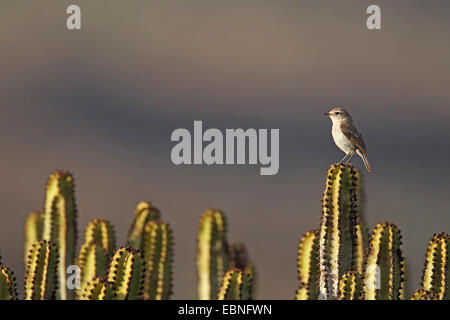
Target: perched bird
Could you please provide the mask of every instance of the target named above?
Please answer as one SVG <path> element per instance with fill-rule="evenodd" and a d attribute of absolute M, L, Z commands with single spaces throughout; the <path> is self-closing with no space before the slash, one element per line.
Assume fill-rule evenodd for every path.
<path fill-rule="evenodd" d="M 345 159 L 348 164 L 356 152 L 361 157 L 368 172 L 371 172 L 371 167 L 368 161 L 367 156 L 366 147 L 362 135 L 353 123 L 352 118 L 349 112 L 342 108 L 335 108 L 324 114 L 330 117 L 332 121 L 332 133 L 333 139 L 338 148 L 342 150 L 346 154 L 340 162 L 344 162 Z"/>

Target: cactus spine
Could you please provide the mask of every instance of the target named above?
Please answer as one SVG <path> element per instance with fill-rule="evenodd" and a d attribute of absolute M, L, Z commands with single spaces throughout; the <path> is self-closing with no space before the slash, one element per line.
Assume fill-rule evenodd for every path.
<path fill-rule="evenodd" d="M 249 290 L 251 291 L 252 283 L 252 275 L 249 273 L 244 273 L 239 269 L 229 269 L 224 276 L 221 287 L 218 293 L 217 300 L 249 300 L 250 295 Z"/>
<path fill-rule="evenodd" d="M 358 215 L 358 210 L 357 189 L 359 186 L 357 170 L 352 166 L 348 164 L 338 165 L 331 165 L 328 171 L 322 205 L 322 214 L 320 226 L 319 243 L 319 299 L 335 299 L 338 292 L 338 283 L 341 276 L 348 271 L 361 269 L 363 262 L 364 242 L 361 235 L 363 235 Z"/>
<path fill-rule="evenodd" d="M 208 300 L 216 297 L 220 284 L 225 272 L 228 268 L 228 258 L 226 234 L 226 222 L 223 213 L 217 210 L 206 210 L 203 214 L 200 220 L 199 225 L 197 249 L 197 258 L 198 290 L 198 298 L 201 300 Z"/>
<path fill-rule="evenodd" d="M 99 278 L 95 278 L 88 282 L 80 299 L 81 300 L 115 300 L 116 295 L 113 283 L 102 280 Z"/>
<path fill-rule="evenodd" d="M 129 247 L 125 247 L 116 251 L 112 259 L 107 277 L 107 281 L 113 283 L 116 295 L 116 299 L 121 300 L 137 300 L 141 299 L 143 288 L 143 277 L 142 275 L 145 271 L 145 265 L 140 250 L 135 250 Z"/>
<path fill-rule="evenodd" d="M 152 220 L 156 220 L 160 219 L 161 215 L 159 210 L 151 205 L 151 203 L 146 201 L 141 201 L 136 206 L 134 219 L 128 234 L 127 245 L 135 249 L 141 249 L 142 247 L 144 228 L 147 222 Z"/>
<path fill-rule="evenodd" d="M 364 278 L 364 298 L 367 300 L 396 300 L 404 298 L 405 275 L 405 265 L 403 256 L 401 250 L 401 235 L 397 226 L 389 222 L 382 222 L 377 224 L 373 231 L 370 243 L 368 255 L 366 263 Z"/>
<path fill-rule="evenodd" d="M 58 282 L 61 284 L 57 291 L 57 299 L 65 299 L 73 297 L 73 291 L 68 292 L 66 285 L 66 268 L 70 265 L 74 265 L 77 230 L 76 221 L 76 209 L 74 193 L 74 184 L 73 177 L 68 171 L 55 171 L 50 176 L 47 185 L 44 212 L 44 218 L 43 239 L 52 242 L 56 244 L 59 256 L 59 260 L 57 268 Z"/>
<path fill-rule="evenodd" d="M 56 292 L 58 285 L 57 273 L 58 253 L 57 246 L 50 242 L 43 240 L 33 243 L 33 244 L 29 252 L 25 278 L 24 293 L 24 300 L 47 300 L 56 298 Z"/>
<path fill-rule="evenodd" d="M 144 240 L 143 255 L 146 267 L 146 270 L 144 274 L 144 286 L 143 299 L 161 300 L 165 300 L 169 299 L 172 292 L 172 273 L 173 251 L 173 238 L 172 231 L 169 225 L 159 220 L 157 221 L 151 220 L 146 223 L 144 230 Z"/>
<path fill-rule="evenodd" d="M 360 300 L 362 295 L 362 289 L 363 283 L 361 275 L 358 272 L 350 271 L 343 274 L 339 282 L 339 292 L 337 298 L 339 300 Z"/>
<path fill-rule="evenodd" d="M 449 256 L 450 252 L 449 248 L 450 242 L 450 236 L 444 232 L 439 234 L 435 234 L 429 243 L 426 254 L 425 266 L 422 279 L 422 286 L 424 290 L 433 292 L 437 300 L 450 300 L 449 285 L 450 280 L 449 277 Z"/>
<path fill-rule="evenodd" d="M 16 279 L 12 271 L 8 268 L 1 265 L 0 266 L 0 300 L 18 300 Z"/>
<path fill-rule="evenodd" d="M 318 298 L 319 290 L 318 286 L 319 266 L 318 254 L 319 252 L 319 230 L 313 230 L 308 232 L 300 239 L 298 250 L 298 275 L 300 282 L 300 286 L 297 291 L 296 298 L 298 300 L 315 300 Z"/>
<path fill-rule="evenodd" d="M 24 262 L 26 263 L 28 255 L 33 243 L 36 241 L 42 240 L 43 234 L 43 230 L 44 214 L 40 212 L 31 212 L 26 220 L 25 225 L 25 239 Z"/>

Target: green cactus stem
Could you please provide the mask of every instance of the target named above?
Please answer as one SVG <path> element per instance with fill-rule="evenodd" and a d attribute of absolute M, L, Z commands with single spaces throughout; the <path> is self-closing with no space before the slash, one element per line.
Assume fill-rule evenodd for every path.
<path fill-rule="evenodd" d="M 151 203 L 146 201 L 142 201 L 137 204 L 135 211 L 134 219 L 129 231 L 127 239 L 127 245 L 135 249 L 142 249 L 143 245 L 143 234 L 144 228 L 147 222 L 153 220 L 158 220 L 161 216 L 160 212 L 157 208 L 153 207 Z"/>
<path fill-rule="evenodd" d="M 318 298 L 319 290 L 318 286 L 319 268 L 319 261 L 318 257 L 319 253 L 319 230 L 308 231 L 300 240 L 298 250 L 298 275 L 300 282 L 300 286 L 297 291 L 296 298 L 298 300 L 315 300 Z"/>
<path fill-rule="evenodd" d="M 0 264 L 0 300 L 18 300 L 16 279 L 13 273 L 9 268 L 5 267 Z"/>
<path fill-rule="evenodd" d="M 197 260 L 196 258 L 198 281 L 198 298 L 201 300 L 209 300 L 216 298 L 220 283 L 228 267 L 228 249 L 226 237 L 226 222 L 223 213 L 217 210 L 212 210 L 208 209 L 203 214 L 200 220 L 199 225 L 197 248 Z"/>
<path fill-rule="evenodd" d="M 26 263 L 29 251 L 33 243 L 37 241 L 42 240 L 43 235 L 43 231 L 44 215 L 42 212 L 31 212 L 27 218 L 25 224 L 25 239 L 24 262 Z"/>
<path fill-rule="evenodd" d="M 56 293 L 57 299 L 69 299 L 73 298 L 73 290 L 68 291 L 66 285 L 66 268 L 74 264 L 77 234 L 76 215 L 76 209 L 74 191 L 74 180 L 72 175 L 67 171 L 55 171 L 50 176 L 47 184 L 44 213 L 43 239 L 52 242 L 57 246 L 60 259 L 58 263 L 57 270 L 58 282 L 61 284 Z"/>
<path fill-rule="evenodd" d="M 375 225 L 370 242 L 364 277 L 364 298 L 367 300 L 395 300 L 404 299 L 405 288 L 405 264 L 401 249 L 401 234 L 396 225 L 389 222 L 382 222 Z"/>
<path fill-rule="evenodd" d="M 449 274 L 449 256 L 450 252 L 449 248 L 450 242 L 450 236 L 445 233 L 438 233 L 440 234 L 435 234 L 429 243 L 426 253 L 425 267 L 422 278 L 422 286 L 425 291 L 433 291 L 438 300 L 450 300 L 449 285 L 450 281 Z"/>
<path fill-rule="evenodd" d="M 242 271 L 238 269 L 229 269 L 225 274 L 223 279 L 222 284 L 217 296 L 217 300 L 242 300 L 242 290 L 244 281 L 244 277 Z"/>
<path fill-rule="evenodd" d="M 41 240 L 33 243 L 28 256 L 26 268 L 24 290 L 24 300 L 48 300 L 56 298 L 56 292 L 58 285 L 57 273 L 58 255 L 58 250 L 56 245 L 45 240 Z"/>
<path fill-rule="evenodd" d="M 107 277 L 107 281 L 113 283 L 114 285 L 117 300 L 137 300 L 141 299 L 143 290 L 143 279 L 144 281 L 143 273 L 145 273 L 145 265 L 140 250 L 135 250 L 130 247 L 123 247 L 116 251 L 112 259 Z"/>
<path fill-rule="evenodd" d="M 143 255 L 146 267 L 146 270 L 144 274 L 144 285 L 143 298 L 145 299 L 158 300 L 165 300 L 169 299 L 172 292 L 172 275 L 173 253 L 173 234 L 169 225 L 159 220 L 151 220 L 144 226 L 144 242 Z"/>
<path fill-rule="evenodd" d="M 79 300 L 116 300 L 116 292 L 113 283 L 103 280 L 99 278 L 95 278 L 88 282 Z"/>
<path fill-rule="evenodd" d="M 358 272 L 350 271 L 343 274 L 339 282 L 339 292 L 337 298 L 339 300 L 360 300 L 362 297 L 362 291 L 363 283 L 361 275 Z"/>
<path fill-rule="evenodd" d="M 92 219 L 88 224 L 85 230 L 84 237 L 84 243 L 86 244 L 93 243 L 104 248 L 107 258 L 111 258 L 114 253 L 116 244 L 114 227 L 108 220 L 100 219 Z"/>
<path fill-rule="evenodd" d="M 360 219 L 358 215 L 358 201 L 357 197 L 359 185 L 359 175 L 356 169 L 350 164 L 339 164 L 331 166 L 328 170 L 324 194 L 322 202 L 322 212 L 319 237 L 319 299 L 331 300 L 336 298 L 338 291 L 338 283 L 341 276 L 347 271 L 358 270 L 362 269 L 364 248 L 363 229 L 360 224 Z"/>
<path fill-rule="evenodd" d="M 107 256 L 104 248 L 101 246 L 94 243 L 84 243 L 81 248 L 77 261 L 77 265 L 81 268 L 80 277 L 80 289 L 77 290 L 77 297 L 81 297 L 86 287 L 91 280 L 97 277 L 105 277 L 107 270 Z"/>

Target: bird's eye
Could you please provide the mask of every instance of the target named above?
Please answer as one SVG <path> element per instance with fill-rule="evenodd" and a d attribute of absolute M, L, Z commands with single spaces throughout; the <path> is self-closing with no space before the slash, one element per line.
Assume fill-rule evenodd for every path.
<path fill-rule="evenodd" d="M 333 113 L 336 115 L 337 115 L 340 113 L 338 112 Z"/>

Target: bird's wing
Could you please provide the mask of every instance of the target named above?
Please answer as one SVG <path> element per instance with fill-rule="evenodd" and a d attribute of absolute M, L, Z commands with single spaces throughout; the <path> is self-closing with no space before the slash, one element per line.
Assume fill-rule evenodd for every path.
<path fill-rule="evenodd" d="M 359 132 L 357 128 L 350 122 L 346 121 L 346 122 L 341 123 L 340 127 L 342 132 L 345 136 L 346 138 L 350 140 L 361 153 L 364 154 L 366 153 L 366 147 L 362 136 Z"/>

